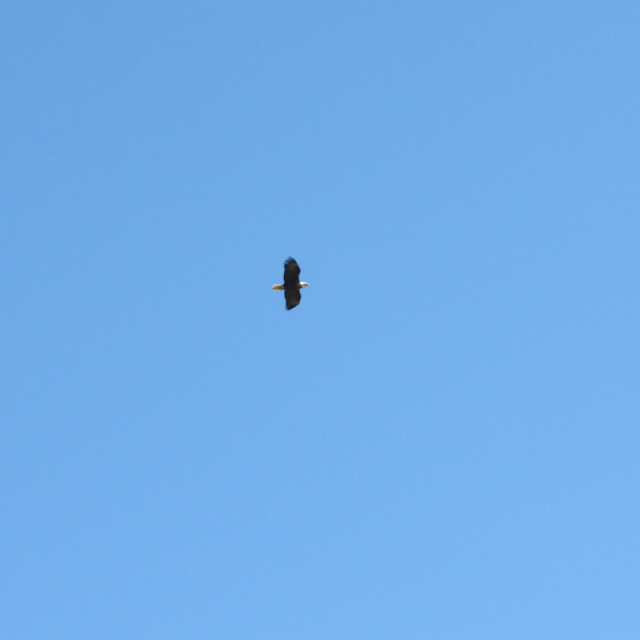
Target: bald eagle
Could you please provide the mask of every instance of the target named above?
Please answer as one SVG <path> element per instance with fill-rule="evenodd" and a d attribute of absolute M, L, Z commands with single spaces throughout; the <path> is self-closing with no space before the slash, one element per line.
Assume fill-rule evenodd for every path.
<path fill-rule="evenodd" d="M 295 259 L 289 257 L 284 263 L 284 284 L 274 284 L 272 290 L 284 290 L 287 311 L 292 309 L 300 303 L 301 297 L 300 289 L 309 286 L 308 283 L 299 281 L 300 268 Z"/>

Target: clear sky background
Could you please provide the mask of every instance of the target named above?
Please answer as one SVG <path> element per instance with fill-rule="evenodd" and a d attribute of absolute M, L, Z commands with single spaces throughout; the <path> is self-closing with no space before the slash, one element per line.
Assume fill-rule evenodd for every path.
<path fill-rule="evenodd" d="M 0 296 L 0 636 L 13 640 L 162 640 L 629 639 L 640 638 L 640 303 L 640 5 L 636 2 L 477 1 L 143 2 L 5 2 L 0 23 Z M 288 255 L 296 257 L 309 286 L 299 307 L 286 313 L 282 293 L 272 291 Z"/>

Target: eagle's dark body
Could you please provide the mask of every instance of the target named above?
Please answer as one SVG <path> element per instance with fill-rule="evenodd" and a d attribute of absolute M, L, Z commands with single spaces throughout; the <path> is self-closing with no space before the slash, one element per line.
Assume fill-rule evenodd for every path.
<path fill-rule="evenodd" d="M 301 270 L 295 259 L 289 257 L 284 263 L 284 284 L 272 286 L 274 290 L 284 290 L 285 301 L 287 310 L 291 310 L 299 304 L 301 300 L 301 294 L 300 289 L 309 285 L 305 282 L 300 282 L 299 277 Z"/>
<path fill-rule="evenodd" d="M 286 307 L 287 310 L 292 309 L 300 303 L 301 297 L 299 275 L 301 270 L 295 259 L 289 257 L 284 263 L 284 280 Z"/>

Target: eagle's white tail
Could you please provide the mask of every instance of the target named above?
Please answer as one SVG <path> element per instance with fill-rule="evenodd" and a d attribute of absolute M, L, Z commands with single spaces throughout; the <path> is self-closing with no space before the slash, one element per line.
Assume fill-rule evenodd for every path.
<path fill-rule="evenodd" d="M 284 290 L 285 288 L 283 284 L 274 284 L 272 287 L 272 289 L 277 291 Z"/>

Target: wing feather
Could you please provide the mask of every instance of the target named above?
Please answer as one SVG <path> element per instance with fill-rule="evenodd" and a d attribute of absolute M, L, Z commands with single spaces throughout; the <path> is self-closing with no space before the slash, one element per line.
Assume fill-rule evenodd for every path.
<path fill-rule="evenodd" d="M 299 304 L 301 300 L 301 293 L 299 288 L 290 287 L 285 289 L 285 293 L 286 309 L 291 310 Z"/>
<path fill-rule="evenodd" d="M 301 270 L 295 259 L 289 257 L 284 263 L 284 282 L 285 286 L 296 285 L 299 283 L 299 275 Z"/>

